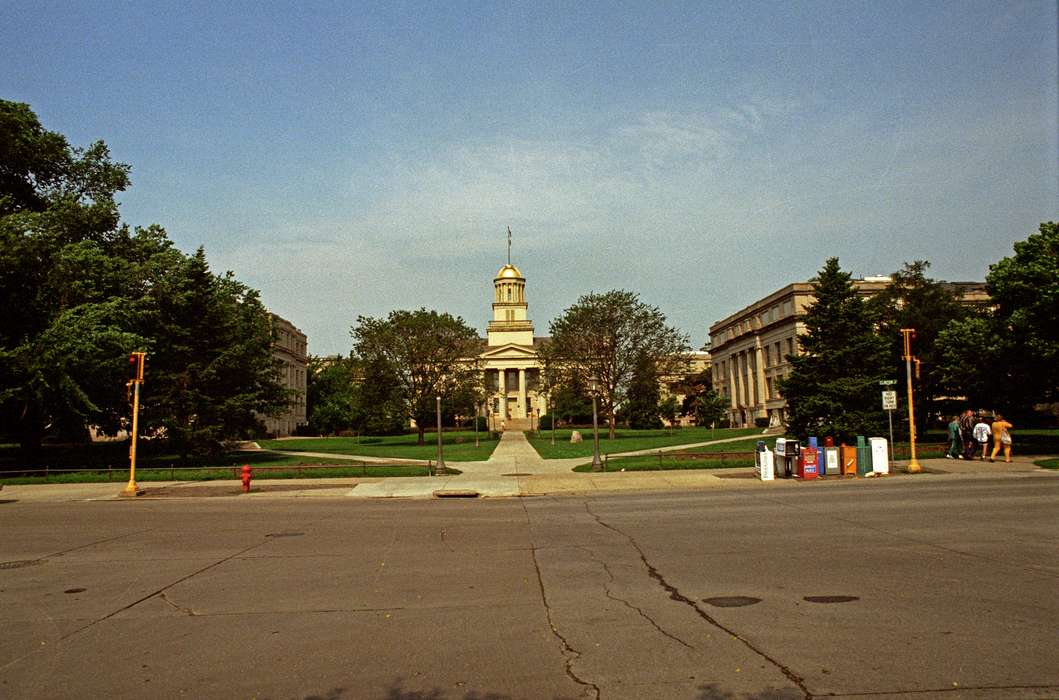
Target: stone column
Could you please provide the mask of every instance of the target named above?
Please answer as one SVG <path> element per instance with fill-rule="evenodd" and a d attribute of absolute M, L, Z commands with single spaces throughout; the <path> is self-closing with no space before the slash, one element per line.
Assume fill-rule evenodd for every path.
<path fill-rule="evenodd" d="M 764 349 L 759 338 L 756 339 L 757 388 L 757 403 L 761 404 L 763 408 L 765 403 L 769 398 L 765 389 L 766 385 L 765 370 Z"/>
<path fill-rule="evenodd" d="M 507 399 L 506 376 L 506 369 L 503 368 L 498 369 L 498 385 L 500 396 L 500 415 L 503 420 L 508 419 L 507 410 Z"/>
<path fill-rule="evenodd" d="M 518 370 L 519 384 L 518 409 L 520 414 L 519 418 L 524 418 L 528 417 L 527 387 L 526 380 L 526 371 L 523 367 Z"/>

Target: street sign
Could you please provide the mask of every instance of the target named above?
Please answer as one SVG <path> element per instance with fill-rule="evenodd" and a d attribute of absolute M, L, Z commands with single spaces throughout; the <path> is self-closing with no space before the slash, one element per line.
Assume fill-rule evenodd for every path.
<path fill-rule="evenodd" d="M 882 391 L 882 409 L 889 411 L 896 410 L 897 406 L 897 392 L 892 390 Z"/>
<path fill-rule="evenodd" d="M 897 380 L 891 379 L 885 380 L 878 380 L 878 384 L 882 386 L 891 386 L 897 384 Z"/>

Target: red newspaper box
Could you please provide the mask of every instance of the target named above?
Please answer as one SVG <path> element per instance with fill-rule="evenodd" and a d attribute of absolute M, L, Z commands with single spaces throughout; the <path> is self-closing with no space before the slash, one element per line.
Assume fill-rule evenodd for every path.
<path fill-rule="evenodd" d="M 805 479 L 816 479 L 819 475 L 819 452 L 818 448 L 806 447 L 801 450 L 800 457 L 798 463 L 798 476 Z"/>

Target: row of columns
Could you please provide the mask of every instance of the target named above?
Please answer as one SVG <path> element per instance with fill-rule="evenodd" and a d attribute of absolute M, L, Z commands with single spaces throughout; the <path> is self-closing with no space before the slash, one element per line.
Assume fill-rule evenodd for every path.
<path fill-rule="evenodd" d="M 733 354 L 729 362 L 729 379 L 731 408 L 733 413 L 741 409 L 749 411 L 750 417 L 754 415 L 756 406 L 763 406 L 766 399 L 763 395 L 765 385 L 764 360 L 764 350 L 759 338 L 755 338 L 755 346 Z"/>
<path fill-rule="evenodd" d="M 518 368 L 517 402 L 516 411 L 517 415 L 513 416 L 509 414 L 508 405 L 507 368 L 502 369 L 486 369 L 483 373 L 498 372 L 497 391 L 499 398 L 499 414 L 502 419 L 528 417 L 529 402 L 526 372 L 526 368 Z M 546 412 L 542 396 L 538 395 L 539 407 L 542 414 Z M 485 382 L 485 386 L 489 386 L 490 382 Z M 496 393 L 491 398 L 497 397 Z"/>

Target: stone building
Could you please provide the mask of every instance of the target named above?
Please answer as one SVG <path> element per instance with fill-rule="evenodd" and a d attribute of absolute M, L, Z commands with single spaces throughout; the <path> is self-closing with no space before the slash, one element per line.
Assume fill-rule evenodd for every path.
<path fill-rule="evenodd" d="M 752 427 L 757 419 L 764 419 L 773 427 L 785 424 L 787 404 L 779 391 L 779 380 L 790 373 L 791 368 L 785 357 L 800 352 L 797 337 L 805 332 L 803 319 L 806 309 L 814 302 L 813 285 L 809 282 L 799 282 L 788 285 L 715 323 L 710 327 L 713 385 L 715 390 L 730 398 L 729 418 L 733 427 Z M 958 294 L 964 303 L 977 303 L 989 300 L 982 282 L 956 282 L 945 284 Z M 862 295 L 873 296 L 891 284 L 890 277 L 869 277 L 852 281 Z"/>
<path fill-rule="evenodd" d="M 547 414 L 547 401 L 541 386 L 541 367 L 538 350 L 547 338 L 535 336 L 533 323 L 528 317 L 528 304 L 526 300 L 526 280 L 516 266 L 508 263 L 499 270 L 493 281 L 492 319 L 488 324 L 484 348 L 479 357 L 487 399 L 485 413 L 492 425 L 499 427 L 502 420 L 508 429 L 529 429 L 532 422 Z"/>
<path fill-rule="evenodd" d="M 294 434 L 297 428 L 307 422 L 306 409 L 306 390 L 308 365 L 307 344 L 307 336 L 290 322 L 272 313 L 274 337 L 273 356 L 282 363 L 280 371 L 281 384 L 286 388 L 295 391 L 294 398 L 286 411 L 277 416 L 264 416 L 263 420 L 268 434 L 282 437 Z"/>

